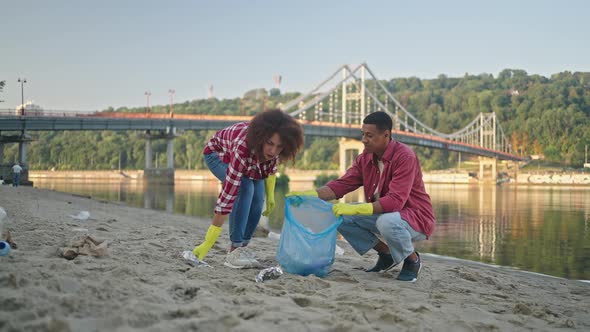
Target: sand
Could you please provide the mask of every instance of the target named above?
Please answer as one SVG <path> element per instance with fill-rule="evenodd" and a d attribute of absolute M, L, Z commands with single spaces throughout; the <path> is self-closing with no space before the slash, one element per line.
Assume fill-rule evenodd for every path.
<path fill-rule="evenodd" d="M 337 243 L 345 252 L 337 257 L 330 274 L 324 278 L 285 274 L 274 280 L 256 283 L 255 276 L 260 269 L 236 270 L 222 266 L 228 243 L 227 222 L 220 238 L 206 259 L 213 268 L 189 266 L 179 255 L 184 250 L 190 250 L 203 239 L 209 220 L 126 206 L 73 195 L 25 187 L 0 186 L 0 204 L 7 212 L 13 237 L 19 248 L 0 258 L 0 330 L 7 331 L 419 331 L 427 330 L 446 331 L 526 330 L 547 331 L 567 329 L 590 330 L 590 284 L 464 261 L 423 254 L 423 267 L 419 281 L 413 284 L 395 281 L 399 267 L 385 273 L 369 274 L 358 268 L 372 266 L 377 255 L 358 256 L 343 240 Z M 70 261 L 60 256 L 61 248 L 71 243 L 71 239 L 86 235 L 105 243 L 106 251 L 97 254 L 79 255 Z M 267 237 L 253 239 L 251 247 L 265 266 L 274 266 L 278 240 Z M 85 215 L 80 211 L 89 211 L 89 220 L 79 220 L 72 217 Z"/>

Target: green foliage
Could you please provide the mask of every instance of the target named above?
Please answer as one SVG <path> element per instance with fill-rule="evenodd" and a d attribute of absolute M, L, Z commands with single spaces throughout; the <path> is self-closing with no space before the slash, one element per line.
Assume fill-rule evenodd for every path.
<path fill-rule="evenodd" d="M 580 167 L 583 162 L 585 144 L 590 145 L 590 91 L 587 87 L 590 80 L 590 73 L 578 73 L 564 72 L 553 75 L 549 78 L 537 75 L 529 75 L 523 70 L 506 69 L 501 72 L 496 79 L 490 74 L 471 75 L 467 74 L 459 79 L 446 77 L 442 75 L 435 79 L 418 82 L 414 79 L 392 79 L 386 85 L 402 105 L 428 125 L 442 132 L 453 132 L 463 127 L 472 120 L 481 112 L 495 112 L 515 152 L 525 155 L 536 154 L 544 154 L 547 160 L 559 162 L 566 166 Z M 457 159 L 457 154 L 414 147 L 425 169 L 444 168 L 452 167 Z"/>
<path fill-rule="evenodd" d="M 276 184 L 276 187 L 288 187 L 290 180 L 290 179 L 286 174 L 280 173 L 282 174 L 277 175 L 276 181 L 275 186 Z"/>
<path fill-rule="evenodd" d="M 272 97 L 276 97 L 281 95 L 281 93 L 280 89 L 276 88 L 272 88 L 269 92 L 269 95 Z"/>
<path fill-rule="evenodd" d="M 333 170 L 338 169 L 338 143 L 336 139 L 317 137 L 307 137 L 304 151 L 298 155 L 295 165 L 297 169 L 320 170 Z"/>
<path fill-rule="evenodd" d="M 315 188 L 318 188 L 325 185 L 326 184 L 330 181 L 338 178 L 338 175 L 336 174 L 327 174 L 321 173 L 323 174 L 319 174 L 314 181 L 314 184 Z"/>

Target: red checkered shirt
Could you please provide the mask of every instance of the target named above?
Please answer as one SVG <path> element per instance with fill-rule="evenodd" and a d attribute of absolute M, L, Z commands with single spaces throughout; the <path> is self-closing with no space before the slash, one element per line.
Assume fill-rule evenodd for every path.
<path fill-rule="evenodd" d="M 259 162 L 253 151 L 249 150 L 247 146 L 246 136 L 249 122 L 241 122 L 219 131 L 210 139 L 204 149 L 203 154 L 218 153 L 219 157 L 224 163 L 228 164 L 226 175 L 221 192 L 216 203 L 215 213 L 224 214 L 228 214 L 232 211 L 233 204 L 238 194 L 242 176 L 246 176 L 252 179 L 264 179 L 277 172 L 278 156 L 268 161 Z"/>

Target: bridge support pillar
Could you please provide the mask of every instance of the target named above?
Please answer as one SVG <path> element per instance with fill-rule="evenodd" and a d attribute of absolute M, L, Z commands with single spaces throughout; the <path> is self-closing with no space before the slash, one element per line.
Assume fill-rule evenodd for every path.
<path fill-rule="evenodd" d="M 174 137 L 170 137 L 172 138 L 167 138 L 167 167 L 171 169 L 174 169 Z"/>
<path fill-rule="evenodd" d="M 364 146 L 361 141 L 353 139 L 345 138 L 341 138 L 339 141 L 339 148 L 340 166 L 339 171 L 342 176 L 346 171 L 352 164 L 355 158 L 364 150 Z"/>
<path fill-rule="evenodd" d="M 145 181 L 165 184 L 174 184 L 174 148 L 175 128 L 170 128 L 167 130 L 154 133 L 147 131 L 144 135 L 146 142 L 145 160 L 144 179 Z M 167 143 L 167 168 L 153 168 L 153 160 L 152 141 L 155 139 L 166 139 Z"/>
<path fill-rule="evenodd" d="M 18 158 L 19 164 L 24 168 L 27 163 L 27 141 L 21 141 L 23 142 L 19 142 L 19 149 L 18 147 L 19 153 Z"/>
<path fill-rule="evenodd" d="M 479 181 L 482 182 L 496 182 L 497 178 L 497 159 L 495 158 L 479 157 Z M 484 170 L 489 167 L 491 167 L 491 171 L 488 178 L 488 176 L 486 176 L 488 173 Z"/>
<path fill-rule="evenodd" d="M 153 164 L 152 166 L 153 160 L 152 141 L 152 137 L 147 137 L 145 143 L 145 169 L 149 169 L 153 168 Z"/>

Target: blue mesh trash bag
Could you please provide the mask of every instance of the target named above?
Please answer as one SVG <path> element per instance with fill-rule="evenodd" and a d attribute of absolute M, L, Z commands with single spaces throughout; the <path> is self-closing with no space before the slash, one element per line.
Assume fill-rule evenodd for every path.
<path fill-rule="evenodd" d="M 285 272 L 306 276 L 312 274 L 322 278 L 329 273 L 330 268 L 334 261 L 336 243 L 337 227 L 342 223 L 342 217 L 335 216 L 332 212 L 332 204 L 311 196 L 291 196 L 285 198 L 285 216 L 277 254 L 277 260 Z"/>

